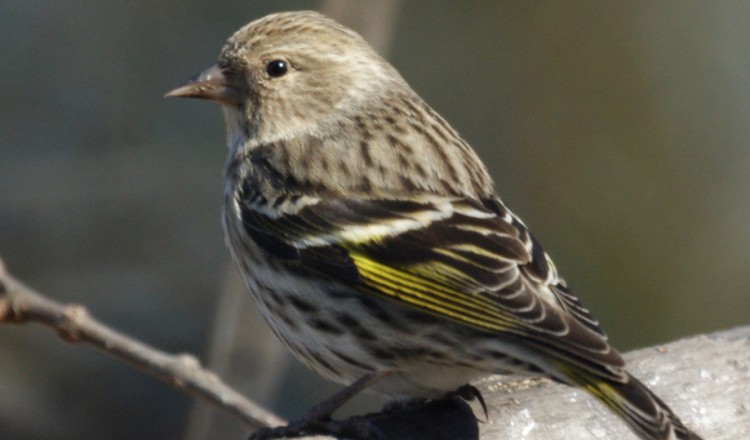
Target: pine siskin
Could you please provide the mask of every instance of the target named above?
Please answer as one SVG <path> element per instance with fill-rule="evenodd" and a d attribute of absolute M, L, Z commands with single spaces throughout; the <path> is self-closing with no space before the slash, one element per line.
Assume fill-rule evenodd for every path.
<path fill-rule="evenodd" d="M 657 396 L 626 371 L 620 354 L 610 345 L 598 323 L 558 276 L 554 264 L 524 224 L 497 197 L 487 170 L 470 146 L 405 83 L 401 76 L 356 33 L 313 11 L 272 14 L 248 24 L 233 35 L 222 49 L 218 63 L 167 96 L 203 98 L 223 105 L 229 150 L 224 191 L 223 218 L 227 244 L 261 310 L 276 335 L 307 365 L 330 379 L 347 384 L 359 379 L 351 394 L 372 383 L 371 388 L 393 397 L 437 397 L 488 374 L 513 373 L 544 376 L 584 389 L 621 416 L 641 439 L 697 439 Z"/>

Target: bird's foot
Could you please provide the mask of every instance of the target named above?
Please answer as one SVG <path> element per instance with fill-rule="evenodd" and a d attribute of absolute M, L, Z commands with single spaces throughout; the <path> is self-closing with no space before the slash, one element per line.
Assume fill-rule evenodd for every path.
<path fill-rule="evenodd" d="M 336 421 L 331 419 L 332 414 L 345 403 L 364 389 L 391 373 L 387 372 L 370 372 L 361 377 L 347 387 L 320 403 L 311 408 L 302 418 L 291 422 L 287 426 L 272 428 L 262 428 L 251 435 L 250 440 L 266 440 L 282 438 L 292 438 L 310 435 L 322 434 L 350 438 L 366 440 L 384 438 L 368 421 L 361 417 L 355 417 L 342 421 Z"/>
<path fill-rule="evenodd" d="M 304 418 L 291 422 L 287 426 L 272 428 L 261 428 L 250 436 L 249 440 L 268 440 L 286 438 L 296 438 L 314 435 L 322 435 L 355 440 L 386 440 L 385 434 L 374 424 L 364 417 L 353 417 L 341 421 L 329 419 L 323 420 L 308 420 Z"/>
<path fill-rule="evenodd" d="M 484 399 L 479 390 L 472 385 L 467 384 L 457 389 L 445 394 L 440 398 L 435 400 L 447 400 L 457 398 L 469 402 L 476 400 L 481 406 L 484 413 L 485 419 L 488 419 L 488 410 Z M 424 404 L 431 400 L 423 398 L 414 398 L 410 399 L 389 401 L 381 408 L 381 413 L 389 413 Z"/>
<path fill-rule="evenodd" d="M 488 410 L 484 399 L 481 393 L 474 385 L 466 384 L 456 390 L 445 395 L 445 398 L 459 398 L 464 400 L 468 402 L 475 400 L 480 404 L 484 413 L 485 420 L 488 420 Z"/>
<path fill-rule="evenodd" d="M 429 401 L 428 399 L 422 398 L 412 398 L 408 399 L 401 399 L 389 401 L 384 404 L 381 408 L 380 413 L 390 413 L 398 411 L 412 407 L 424 404 Z"/>

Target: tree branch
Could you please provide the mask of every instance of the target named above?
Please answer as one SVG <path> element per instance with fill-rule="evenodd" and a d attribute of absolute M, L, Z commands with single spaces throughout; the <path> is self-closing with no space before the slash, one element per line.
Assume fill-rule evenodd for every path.
<path fill-rule="evenodd" d="M 93 318 L 82 305 L 63 305 L 41 295 L 12 277 L 5 269 L 4 265 L 0 259 L 0 322 L 22 324 L 34 322 L 47 326 L 57 331 L 58 335 L 67 342 L 86 342 L 185 392 L 218 405 L 231 414 L 237 417 L 250 428 L 283 425 L 285 421 L 244 397 L 222 382 L 217 376 L 201 367 L 199 360 L 190 354 L 171 355 L 158 350 L 112 329 Z"/>
<path fill-rule="evenodd" d="M 629 371 L 661 397 L 684 422 L 707 440 L 750 439 L 750 342 L 750 325 L 727 331 L 683 339 L 665 345 L 636 350 L 625 355 Z M 523 381 L 504 386 L 501 376 L 492 376 L 477 384 L 490 406 L 490 422 L 481 425 L 481 438 L 485 440 L 523 438 L 527 440 L 588 439 L 632 440 L 636 438 L 622 421 L 583 391 L 547 381 Z"/>

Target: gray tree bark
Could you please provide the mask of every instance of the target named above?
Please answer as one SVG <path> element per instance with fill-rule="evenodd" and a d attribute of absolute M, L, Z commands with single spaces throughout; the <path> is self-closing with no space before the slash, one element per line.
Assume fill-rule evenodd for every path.
<path fill-rule="evenodd" d="M 508 381 L 507 377 L 491 376 L 475 384 L 484 396 L 488 409 L 488 420 L 483 420 L 482 408 L 473 404 L 473 413 L 464 402 L 435 402 L 387 414 L 375 414 L 366 417 L 390 439 L 516 440 L 636 440 L 635 436 L 621 420 L 584 392 L 570 387 L 539 379 Z M 625 355 L 630 371 L 658 394 L 687 425 L 708 440 L 750 439 L 750 326 L 712 334 L 693 337 L 660 346 L 636 350 Z M 319 439 L 331 437 L 313 437 Z"/>
<path fill-rule="evenodd" d="M 659 395 L 684 422 L 707 440 L 750 439 L 750 326 L 732 330 L 680 340 L 666 345 L 637 350 L 625 355 L 631 372 Z M 505 439 L 550 440 L 557 439 L 596 439 L 631 440 L 636 438 L 617 417 L 583 391 L 552 383 L 532 383 L 528 386 L 504 386 L 501 378 L 496 376 L 484 380 L 480 385 L 490 408 L 490 421 L 480 425 L 481 439 Z"/>

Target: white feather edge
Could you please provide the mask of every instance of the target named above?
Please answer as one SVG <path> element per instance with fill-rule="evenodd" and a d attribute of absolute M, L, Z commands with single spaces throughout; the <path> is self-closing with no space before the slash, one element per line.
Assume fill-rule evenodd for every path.
<path fill-rule="evenodd" d="M 376 223 L 366 224 L 342 225 L 340 229 L 330 233 L 306 236 L 290 243 L 299 248 L 305 248 L 328 245 L 332 243 L 344 242 L 359 243 L 376 241 L 428 226 L 433 223 L 450 218 L 457 213 L 476 218 L 491 218 L 495 214 L 454 202 L 458 199 L 442 199 L 440 200 L 415 200 L 418 202 L 427 204 L 426 209 L 402 214 L 407 217 L 380 220 Z M 292 206 L 281 205 L 272 212 L 266 209 L 260 209 L 261 213 L 273 217 L 296 212 L 303 206 L 307 206 L 320 202 L 313 198 L 304 198 L 299 200 Z"/>

